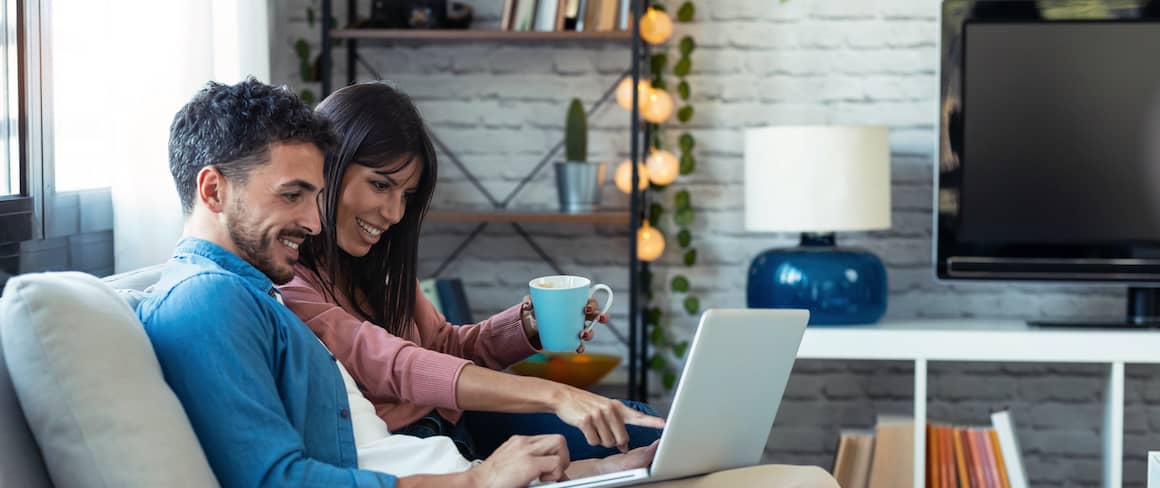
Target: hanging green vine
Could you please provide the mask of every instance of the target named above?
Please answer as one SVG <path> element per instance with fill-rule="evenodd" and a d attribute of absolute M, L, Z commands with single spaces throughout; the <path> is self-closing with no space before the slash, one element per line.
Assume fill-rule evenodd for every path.
<path fill-rule="evenodd" d="M 688 350 L 688 341 L 676 341 L 669 332 L 670 324 L 659 307 L 652 306 L 647 309 L 644 321 L 651 329 L 649 340 L 655 351 L 649 359 L 649 368 L 661 375 L 664 388 L 671 390 L 677 380 L 676 368 L 669 358 L 682 359 Z M 692 54 L 697 46 L 693 36 L 685 35 L 676 43 L 677 57 L 671 72 L 675 79 L 676 102 L 680 106 L 676 111 L 677 121 L 683 125 L 688 124 L 696 112 L 691 102 L 691 87 L 687 79 L 692 67 Z M 684 267 L 693 267 L 697 261 L 697 250 L 693 245 L 694 234 L 691 228 L 696 218 L 689 190 L 681 189 L 672 195 L 672 223 L 677 227 L 677 242 L 682 252 Z M 682 304 L 684 312 L 692 316 L 699 315 L 701 308 L 699 297 L 692 293 L 692 284 L 687 276 L 678 272 L 670 281 L 669 288 L 674 295 L 683 296 Z M 696 142 L 695 137 L 686 130 L 677 136 L 680 175 L 688 175 L 695 171 L 696 161 L 693 152 Z M 653 87 L 669 90 L 664 74 L 669 63 L 669 53 L 662 51 L 652 55 L 650 63 Z M 649 210 L 649 224 L 661 230 L 666 208 L 662 203 L 665 187 L 652 185 L 656 198 Z M 689 23 L 694 19 L 696 9 L 692 0 L 685 0 L 676 11 L 676 22 Z M 660 124 L 652 124 L 650 146 L 659 150 L 663 144 Z M 649 272 L 642 279 L 649 300 L 653 297 L 653 276 Z M 652 7 L 662 11 L 666 8 L 659 2 L 654 2 Z"/>
<path fill-rule="evenodd" d="M 314 53 L 309 42 L 303 38 L 297 38 L 293 44 L 294 51 L 298 61 L 300 79 L 304 83 L 314 84 L 321 81 L 320 70 L 320 62 L 321 52 Z M 305 16 L 309 27 L 313 30 L 318 20 L 318 16 L 315 7 L 317 0 L 311 0 L 305 9 Z M 309 105 L 313 106 L 318 100 L 317 95 L 309 87 L 302 87 L 298 93 L 300 98 Z M 330 17 L 330 25 L 332 29 L 337 27 L 336 18 Z M 342 46 L 342 39 L 334 40 L 335 46 Z"/>

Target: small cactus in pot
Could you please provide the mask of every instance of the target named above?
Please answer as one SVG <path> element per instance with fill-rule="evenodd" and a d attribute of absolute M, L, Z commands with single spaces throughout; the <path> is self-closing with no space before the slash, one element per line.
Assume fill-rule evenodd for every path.
<path fill-rule="evenodd" d="M 566 161 L 555 162 L 558 197 L 561 213 L 585 213 L 595 211 L 599 204 L 605 177 L 605 166 L 604 162 L 588 163 L 587 144 L 587 120 L 584 108 L 580 100 L 573 97 L 569 105 L 565 121 L 565 134 L 564 141 Z"/>

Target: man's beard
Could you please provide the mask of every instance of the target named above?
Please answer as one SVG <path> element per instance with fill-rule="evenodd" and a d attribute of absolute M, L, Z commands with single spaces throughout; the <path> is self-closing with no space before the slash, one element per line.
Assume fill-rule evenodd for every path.
<path fill-rule="evenodd" d="M 275 239 L 251 223 L 251 215 L 243 203 L 235 200 L 231 206 L 231 218 L 228 227 L 228 234 L 238 252 L 239 256 L 271 279 L 276 284 L 283 284 L 289 282 L 294 276 L 290 262 L 284 267 L 279 267 L 275 262 L 273 245 Z"/>

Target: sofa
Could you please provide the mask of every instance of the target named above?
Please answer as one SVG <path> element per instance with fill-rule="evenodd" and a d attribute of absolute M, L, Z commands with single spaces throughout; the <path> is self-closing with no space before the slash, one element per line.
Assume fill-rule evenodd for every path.
<path fill-rule="evenodd" d="M 40 488 L 58 486 L 147 487 L 170 486 L 210 487 L 219 486 L 178 400 L 165 382 L 150 343 L 132 310 L 159 277 L 161 265 L 100 279 L 79 272 L 43 273 L 18 276 L 8 282 L 0 299 L 0 487 Z M 838 487 L 833 478 L 817 467 L 757 466 L 671 483 L 683 487 L 767 485 L 790 487 Z"/>
<path fill-rule="evenodd" d="M 22 275 L 9 280 L 0 299 L 0 399 L 0 487 L 103 486 L 214 486 L 218 485 L 177 398 L 166 385 L 151 346 L 133 310 L 146 288 L 158 280 L 162 266 L 154 266 L 100 280 L 90 275 L 75 272 Z"/>

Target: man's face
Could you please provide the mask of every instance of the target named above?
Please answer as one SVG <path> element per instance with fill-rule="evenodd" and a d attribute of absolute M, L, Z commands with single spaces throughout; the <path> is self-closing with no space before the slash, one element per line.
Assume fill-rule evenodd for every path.
<path fill-rule="evenodd" d="M 285 284 L 294 276 L 293 266 L 298 262 L 298 248 L 307 236 L 317 234 L 320 228 L 318 195 L 323 186 L 323 155 L 315 145 L 307 143 L 280 143 L 270 146 L 270 161 L 251 170 L 245 185 L 232 184 L 224 212 L 229 235 L 239 255 L 266 275 L 276 284 Z"/>

